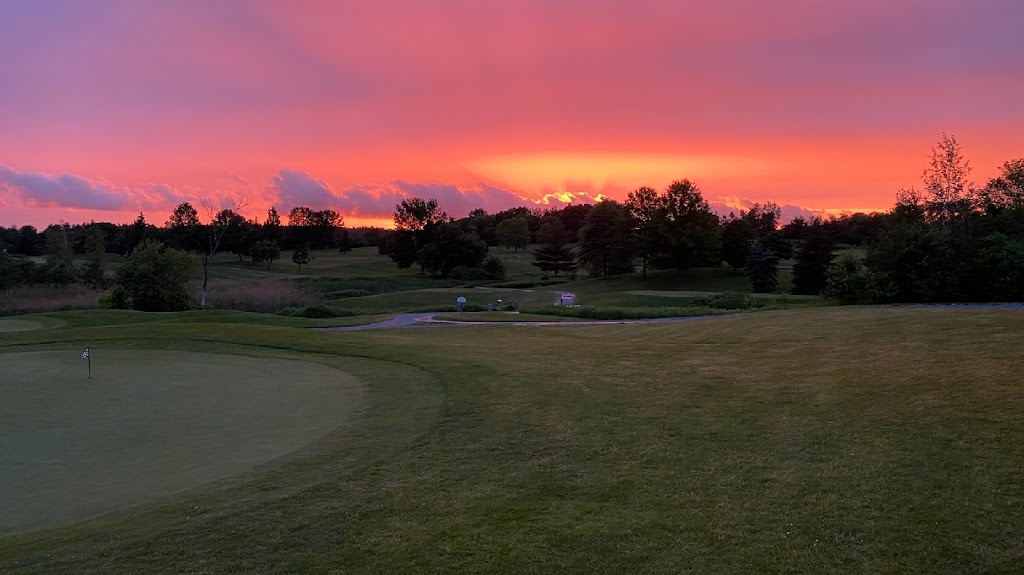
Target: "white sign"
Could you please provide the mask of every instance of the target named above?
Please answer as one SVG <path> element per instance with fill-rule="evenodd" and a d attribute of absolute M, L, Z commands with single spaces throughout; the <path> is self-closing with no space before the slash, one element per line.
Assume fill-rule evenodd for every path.
<path fill-rule="evenodd" d="M 463 304 L 467 302 L 467 299 L 463 296 L 459 296 L 456 301 L 459 303 Z"/>

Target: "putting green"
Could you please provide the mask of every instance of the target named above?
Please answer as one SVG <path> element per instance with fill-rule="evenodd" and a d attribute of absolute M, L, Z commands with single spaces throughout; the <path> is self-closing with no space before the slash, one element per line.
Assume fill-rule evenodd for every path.
<path fill-rule="evenodd" d="M 306 445 L 344 423 L 361 400 L 361 384 L 355 377 L 326 366 L 299 361 L 185 352 L 93 349 L 91 379 L 87 379 L 87 365 L 78 349 L 0 354 L 0 507 L 0 533 L 20 532 L 77 520 L 115 509 L 144 502 L 190 487 L 237 474 Z"/>
<path fill-rule="evenodd" d="M 42 322 L 33 320 L 17 319 L 0 319 L 0 333 L 9 332 L 18 332 L 42 329 L 44 326 Z"/>

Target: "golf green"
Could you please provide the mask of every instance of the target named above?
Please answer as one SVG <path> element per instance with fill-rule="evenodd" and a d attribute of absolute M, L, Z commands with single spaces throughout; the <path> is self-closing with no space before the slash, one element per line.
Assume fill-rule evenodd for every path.
<path fill-rule="evenodd" d="M 298 361 L 200 353 L 104 349 L 92 349 L 90 380 L 80 349 L 0 354 L 0 521 L 0 534 L 18 532 L 79 520 L 100 513 L 153 500 L 187 488 L 234 475 L 298 449 L 345 423 L 361 399 L 361 384 L 355 377 L 323 365 Z"/>
<path fill-rule="evenodd" d="M 37 320 L 19 319 L 0 319 L 0 333 L 31 331 L 45 328 L 44 327 L 43 322 Z"/>

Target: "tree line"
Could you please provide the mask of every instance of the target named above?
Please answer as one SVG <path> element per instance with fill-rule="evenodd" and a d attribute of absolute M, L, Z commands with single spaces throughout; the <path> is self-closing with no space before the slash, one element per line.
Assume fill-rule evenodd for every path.
<path fill-rule="evenodd" d="M 792 293 L 823 294 L 844 303 L 992 301 L 1024 300 L 1024 158 L 1004 162 L 998 175 L 979 188 L 969 180 L 971 168 L 954 136 L 943 135 L 923 172 L 923 187 L 898 191 L 894 208 L 887 213 L 849 214 L 827 219 L 798 217 L 783 225 L 779 205 L 769 202 L 720 217 L 713 212 L 696 184 L 685 178 L 672 183 L 663 191 L 641 186 L 620 202 L 612 200 L 547 209 L 516 207 L 493 214 L 477 208 L 459 220 L 443 212 L 435 199 L 407 198 L 395 206 L 393 231 L 376 228 L 347 229 L 339 213 L 300 206 L 290 209 L 286 224 L 272 207 L 262 222 L 240 216 L 240 206 L 216 211 L 204 204 L 208 223 L 201 223 L 198 210 L 188 202 L 177 205 L 162 228 L 148 223 L 142 213 L 133 223 L 53 224 L 41 232 L 30 226 L 0 228 L 0 288 L 23 283 L 67 284 L 76 281 L 107 288 L 103 253 L 133 255 L 145 244 L 147 258 L 180 253 L 199 259 L 204 272 L 203 303 L 211 258 L 223 251 L 269 266 L 287 249 L 300 269 L 320 250 L 375 246 L 400 268 L 418 267 L 421 273 L 468 280 L 504 278 L 504 264 L 488 250 L 498 245 L 529 252 L 533 264 L 549 278 L 574 277 L 580 267 L 594 277 L 655 270 L 727 266 L 747 274 L 754 292 L 771 292 L 777 290 L 779 260 L 792 260 Z M 73 254 L 85 255 L 86 266 L 72 266 Z M 44 265 L 19 256 L 46 256 Z M 123 295 L 129 307 L 142 296 Z M 185 258 L 165 265 L 175 270 Z"/>

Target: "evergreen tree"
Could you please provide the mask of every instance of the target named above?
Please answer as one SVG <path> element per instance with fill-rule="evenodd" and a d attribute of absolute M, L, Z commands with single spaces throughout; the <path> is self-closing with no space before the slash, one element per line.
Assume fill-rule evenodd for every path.
<path fill-rule="evenodd" d="M 775 252 L 758 242 L 752 248 L 746 266 L 750 279 L 753 291 L 757 293 L 771 293 L 776 290 L 778 283 L 777 272 L 778 256 Z"/>
<path fill-rule="evenodd" d="M 534 260 L 531 264 L 546 273 L 556 276 L 562 271 L 573 275 L 577 269 L 575 253 L 569 245 L 569 235 L 558 218 L 553 218 L 543 224 L 537 235 L 541 245 L 533 252 Z"/>
<path fill-rule="evenodd" d="M 267 216 L 262 227 L 262 234 L 264 239 L 275 243 L 281 241 L 283 234 L 281 220 L 276 208 L 272 206 L 267 212 Z"/>

